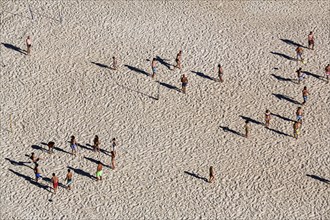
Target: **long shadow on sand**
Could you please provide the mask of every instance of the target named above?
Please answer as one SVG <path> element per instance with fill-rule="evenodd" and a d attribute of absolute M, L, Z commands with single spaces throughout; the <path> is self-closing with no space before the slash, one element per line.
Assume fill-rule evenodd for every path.
<path fill-rule="evenodd" d="M 169 89 L 175 90 L 179 92 L 181 92 L 181 90 L 177 87 L 163 82 L 157 81 L 159 84 L 160 85 L 165 87 Z"/>
<path fill-rule="evenodd" d="M 6 48 L 11 49 L 18 52 L 23 54 L 26 55 L 25 50 L 23 50 L 20 48 L 11 44 L 5 43 L 0 43 L 6 47 Z"/>
<path fill-rule="evenodd" d="M 218 126 L 223 129 L 224 132 L 230 132 L 239 136 L 245 137 L 244 136 L 244 135 L 236 131 L 229 128 L 230 127 Z"/>
<path fill-rule="evenodd" d="M 288 78 L 284 78 L 284 77 L 273 74 L 271 74 L 273 77 L 280 81 L 289 82 L 294 82 L 292 79 Z"/>
<path fill-rule="evenodd" d="M 292 136 L 285 133 L 281 131 L 275 130 L 277 129 L 267 128 L 269 130 L 278 134 L 283 135 L 288 137 L 292 137 Z"/>
<path fill-rule="evenodd" d="M 292 61 L 296 61 L 296 59 L 287 55 L 281 53 L 275 52 L 271 52 L 273 51 L 269 52 L 275 55 L 277 55 Z"/>
<path fill-rule="evenodd" d="M 206 182 L 208 182 L 208 179 L 197 174 L 191 172 L 185 171 L 184 172 L 184 173 L 196 178 L 202 180 Z"/>
<path fill-rule="evenodd" d="M 146 75 L 147 76 L 149 76 L 149 74 L 145 71 L 141 69 L 139 69 L 135 67 L 128 65 L 123 65 L 125 66 L 129 69 L 135 72 Z"/>
<path fill-rule="evenodd" d="M 38 145 L 32 145 L 32 147 L 31 145 L 32 149 L 36 150 L 47 151 L 47 150 Z"/>
<path fill-rule="evenodd" d="M 98 160 L 88 157 L 84 156 L 84 159 L 88 160 L 96 164 L 99 164 L 97 163 L 101 162 L 101 164 L 105 167 L 109 167 L 109 168 L 111 167 L 106 164 L 104 164 L 104 163 Z"/>
<path fill-rule="evenodd" d="M 277 98 L 281 100 L 285 100 L 294 104 L 300 104 L 299 102 L 295 100 L 288 96 L 280 94 L 272 93 L 272 95 L 273 95 Z"/>
<path fill-rule="evenodd" d="M 17 166 L 25 166 L 31 169 L 34 169 L 26 164 L 29 164 L 33 162 L 16 161 L 12 160 L 8 158 L 5 158 L 5 160 L 8 160 L 12 165 Z"/>
<path fill-rule="evenodd" d="M 11 169 L 7 169 L 16 175 L 23 178 L 29 182 L 33 185 L 34 185 L 47 191 L 52 192 L 49 189 L 49 187 L 40 183 L 35 181 L 35 180 L 30 177 L 17 172 Z"/>
<path fill-rule="evenodd" d="M 330 180 L 326 179 L 323 178 L 315 175 L 311 175 L 307 174 L 306 176 L 310 177 L 316 180 L 323 182 L 327 184 L 330 184 Z"/>
<path fill-rule="evenodd" d="M 248 121 L 255 124 L 260 125 L 264 125 L 264 124 L 254 119 L 244 116 L 240 115 L 240 116 L 243 120 Z"/>
<path fill-rule="evenodd" d="M 94 180 L 95 178 L 96 180 L 96 177 L 87 172 L 83 170 L 78 168 L 74 168 L 70 166 L 67 166 L 67 168 L 73 170 L 74 172 L 75 173 L 76 173 L 83 176 L 87 177 Z"/>
<path fill-rule="evenodd" d="M 165 59 L 160 58 L 162 57 L 156 56 L 156 60 L 161 64 L 168 68 L 168 69 L 172 69 L 171 68 L 172 65 L 165 61 L 168 61 Z"/>
<path fill-rule="evenodd" d="M 304 46 L 291 40 L 287 39 L 279 39 L 282 41 L 290 45 L 297 47 L 301 47 L 308 48 Z"/>
<path fill-rule="evenodd" d="M 71 154 L 71 153 L 58 147 L 54 147 L 54 150 L 56 150 L 64 153 Z M 41 144 L 47 146 L 47 143 L 43 142 L 41 142 Z"/>
<path fill-rule="evenodd" d="M 204 74 L 205 73 L 194 71 L 190 71 L 193 73 L 194 73 L 199 76 L 203 78 L 208 79 L 214 81 L 215 81 L 215 79 L 209 76 Z"/>
<path fill-rule="evenodd" d="M 102 68 L 104 68 L 113 69 L 108 66 L 104 64 L 99 63 L 91 61 L 91 63 L 96 65 Z"/>
<path fill-rule="evenodd" d="M 93 146 L 87 143 L 86 142 L 86 146 L 80 145 L 79 146 L 90 151 L 94 151 L 93 148 Z M 110 156 L 110 152 L 106 150 L 102 149 L 100 149 L 100 152 Z"/>
<path fill-rule="evenodd" d="M 271 113 L 271 115 L 277 117 L 286 121 L 293 122 L 295 121 L 291 119 L 280 115 L 279 114 Z"/>
<path fill-rule="evenodd" d="M 317 79 L 319 79 L 323 81 L 326 81 L 322 76 L 312 73 L 308 71 L 302 71 L 302 73 L 308 75 L 306 76 L 311 76 Z"/>

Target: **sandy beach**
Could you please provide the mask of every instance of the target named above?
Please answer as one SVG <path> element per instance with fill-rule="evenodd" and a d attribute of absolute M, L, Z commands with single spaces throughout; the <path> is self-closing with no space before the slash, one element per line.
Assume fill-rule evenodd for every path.
<path fill-rule="evenodd" d="M 75 1 L 11 1 L 5 0 L 0 2 L 0 46 L 1 152 L 0 219 L 66 219 L 270 219 L 330 219 L 330 131 L 329 126 L 330 98 L 329 87 L 324 77 L 324 69 L 329 62 L 330 40 L 329 21 L 330 5 L 329 1 L 126 1 L 115 0 Z M 298 139 L 293 138 L 293 123 L 297 107 L 301 106 L 303 86 L 308 86 L 310 93 L 304 109 L 303 125 Z M 36 184 L 33 166 L 28 156 L 33 152 L 42 159 L 38 162 L 43 178 Z M 117 166 L 115 170 L 110 169 L 111 138 L 117 139 Z M 50 179 L 53 172 L 61 179 L 57 195 L 52 193 Z M 67 169 L 73 170 L 73 188 L 70 192 L 64 186 Z M 77 157 L 72 156 L 69 141 L 73 134 L 79 144 Z M 297 45 L 303 46 L 306 64 L 295 61 Z M 313 29 L 315 36 L 315 50 L 307 50 L 307 36 Z M 182 50 L 182 70 L 172 70 L 178 50 Z M 91 151 L 95 134 L 100 137 L 102 152 L 98 153 Z M 97 161 L 104 163 L 102 181 L 95 181 Z M 180 78 L 184 72 L 188 78 L 187 94 L 182 94 Z M 270 129 L 264 127 L 264 114 L 267 108 L 272 114 Z M 299 85 L 296 81 L 296 71 L 300 66 L 307 76 Z M 32 39 L 31 55 L 26 55 L 25 39 L 29 35 Z M 250 121 L 252 135 L 248 138 L 244 137 L 244 123 Z M 218 82 L 217 64 L 224 68 L 224 82 Z M 157 59 L 157 76 L 152 80 L 151 61 Z M 215 183 L 208 183 L 210 165 L 215 169 Z M 55 142 L 54 154 L 48 154 L 46 144 L 51 141 Z M 113 55 L 118 59 L 118 70 L 111 69 Z"/>

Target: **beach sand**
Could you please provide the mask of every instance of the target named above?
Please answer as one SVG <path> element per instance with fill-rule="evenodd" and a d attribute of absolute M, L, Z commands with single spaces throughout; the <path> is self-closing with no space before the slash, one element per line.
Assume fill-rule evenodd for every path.
<path fill-rule="evenodd" d="M 330 193 L 329 186 L 330 173 L 329 86 L 324 79 L 324 68 L 329 62 L 329 2 L 323 1 L 120 1 L 1 1 L 0 63 L 1 134 L 1 219 L 277 219 L 330 219 Z M 311 94 L 306 105 L 301 135 L 297 141 L 292 136 L 296 109 L 302 101 L 301 91 L 306 84 Z M 68 191 L 61 186 L 56 196 L 49 192 L 49 179 L 54 171 L 63 184 L 68 167 L 74 171 L 73 191 Z M 315 28 L 316 50 L 303 49 L 308 62 L 304 65 L 294 61 L 296 44 L 307 46 L 307 34 Z M 39 163 L 44 178 L 38 185 L 34 181 L 33 166 L 26 155 L 32 152 L 43 158 Z M 116 170 L 109 169 L 111 141 L 114 137 L 118 140 Z M 77 158 L 72 156 L 68 141 L 71 135 L 75 135 L 80 145 Z M 169 66 L 175 64 L 175 57 L 179 50 L 183 50 L 183 70 L 170 70 Z M 96 182 L 94 178 L 98 159 L 105 164 L 102 182 Z M 91 150 L 93 135 L 99 135 L 103 152 L 99 155 Z M 189 82 L 186 95 L 181 93 L 180 75 L 186 72 Z M 155 56 L 159 60 L 156 80 L 151 80 L 151 61 Z M 295 83 L 297 70 L 301 66 L 308 76 L 300 85 Z M 243 137 L 245 119 L 251 120 L 252 133 L 249 139 Z M 264 113 L 268 108 L 273 114 L 270 129 L 264 127 Z M 28 35 L 32 38 L 33 48 L 30 56 L 25 56 L 25 40 Z M 224 83 L 215 82 L 219 62 L 224 68 Z M 211 184 L 206 182 L 210 165 L 215 168 L 216 180 Z M 55 141 L 55 154 L 48 155 L 44 143 Z M 116 56 L 120 65 L 117 71 L 111 70 L 112 56 Z"/>

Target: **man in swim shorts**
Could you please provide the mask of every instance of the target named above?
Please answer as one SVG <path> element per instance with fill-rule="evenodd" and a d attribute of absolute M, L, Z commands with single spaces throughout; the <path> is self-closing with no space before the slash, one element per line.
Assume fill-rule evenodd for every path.
<path fill-rule="evenodd" d="M 112 66 L 113 70 L 117 70 L 117 61 L 114 55 L 112 58 L 113 62 Z"/>
<path fill-rule="evenodd" d="M 32 45 L 32 41 L 30 37 L 31 36 L 27 36 L 26 42 L 27 50 L 27 55 L 30 55 Z"/>
<path fill-rule="evenodd" d="M 325 68 L 325 72 L 327 83 L 329 83 L 330 73 L 330 64 L 328 64 Z"/>
<path fill-rule="evenodd" d="M 300 121 L 295 121 L 293 125 L 294 133 L 294 138 L 297 139 L 298 139 L 298 137 L 300 133 L 301 128 L 301 124 Z"/>
<path fill-rule="evenodd" d="M 300 60 L 301 61 L 304 59 L 302 58 L 303 48 L 299 46 L 296 48 L 297 60 L 298 62 Z"/>
<path fill-rule="evenodd" d="M 35 179 L 37 183 L 38 181 L 41 177 L 41 174 L 39 166 L 36 162 L 35 165 L 34 171 L 35 175 Z"/>
<path fill-rule="evenodd" d="M 221 82 L 225 81 L 223 79 L 223 70 L 221 65 L 219 63 L 218 67 L 218 71 L 219 81 Z"/>
<path fill-rule="evenodd" d="M 245 137 L 248 138 L 251 130 L 250 124 L 248 120 L 246 120 L 245 123 L 244 127 L 245 129 Z"/>
<path fill-rule="evenodd" d="M 176 64 L 175 68 L 179 68 L 181 71 L 182 67 L 181 65 L 182 57 L 182 51 L 181 49 L 177 55 L 176 60 L 175 58 Z"/>
<path fill-rule="evenodd" d="M 76 136 L 71 136 L 70 145 L 72 151 L 72 155 L 76 156 L 77 150 L 77 143 L 75 137 Z"/>
<path fill-rule="evenodd" d="M 103 172 L 102 169 L 103 167 L 101 162 L 99 160 L 96 173 L 97 182 L 98 180 L 102 180 L 102 176 Z"/>
<path fill-rule="evenodd" d="M 54 195 L 55 194 L 56 194 L 58 187 L 59 182 L 58 178 L 55 174 L 54 172 L 52 175 L 51 181 L 53 184 Z"/>
<path fill-rule="evenodd" d="M 296 113 L 296 120 L 300 122 L 301 123 L 302 123 L 303 111 L 302 107 L 298 107 Z"/>
<path fill-rule="evenodd" d="M 182 91 L 185 95 L 186 93 L 186 88 L 188 84 L 188 79 L 186 75 L 184 73 L 181 78 L 182 87 Z"/>
<path fill-rule="evenodd" d="M 73 181 L 73 174 L 69 168 L 68 171 L 68 172 L 65 179 L 67 181 L 67 185 L 66 183 L 67 186 L 67 189 L 70 190 L 71 190 Z"/>
<path fill-rule="evenodd" d="M 156 74 L 157 68 L 157 64 L 156 66 L 157 63 L 156 58 L 153 58 L 151 65 L 152 69 L 152 76 L 153 80 Z"/>
<path fill-rule="evenodd" d="M 314 50 L 314 36 L 312 30 L 308 36 L 308 48 Z"/>
<path fill-rule="evenodd" d="M 307 87 L 306 85 L 302 91 L 303 98 L 303 102 L 302 105 L 304 105 L 307 101 L 307 100 L 309 94 L 309 90 L 308 92 Z"/>

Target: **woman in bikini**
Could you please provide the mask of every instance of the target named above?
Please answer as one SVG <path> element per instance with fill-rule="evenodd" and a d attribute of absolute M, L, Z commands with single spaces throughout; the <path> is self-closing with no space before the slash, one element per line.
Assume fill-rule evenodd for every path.
<path fill-rule="evenodd" d="M 271 114 L 269 110 L 266 110 L 265 117 L 265 124 L 266 128 L 268 128 L 270 124 Z"/>

